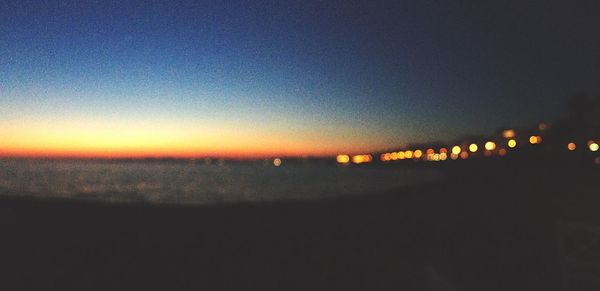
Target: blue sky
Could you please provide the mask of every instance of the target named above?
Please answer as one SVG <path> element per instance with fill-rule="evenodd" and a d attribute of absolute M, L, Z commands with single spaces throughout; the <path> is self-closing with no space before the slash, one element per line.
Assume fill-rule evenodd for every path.
<path fill-rule="evenodd" d="M 199 127 L 241 136 L 267 137 L 273 135 L 292 141 L 302 140 L 308 153 L 317 153 L 320 149 L 354 151 L 373 150 L 412 142 L 451 139 L 464 134 L 489 132 L 500 126 L 521 126 L 559 117 L 565 97 L 582 92 L 599 94 L 600 58 L 598 3 L 582 1 L 577 4 L 546 2 L 539 5 L 514 1 L 481 2 L 477 1 L 200 1 L 148 1 L 7 1 L 0 4 L 0 127 L 9 124 L 28 130 L 31 121 L 55 123 L 57 128 L 79 122 L 101 123 L 111 121 L 126 129 L 129 122 L 166 124 L 168 129 Z"/>

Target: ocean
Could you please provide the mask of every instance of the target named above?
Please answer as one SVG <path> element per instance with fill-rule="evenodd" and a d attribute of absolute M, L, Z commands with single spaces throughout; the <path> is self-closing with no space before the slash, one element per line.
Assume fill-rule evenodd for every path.
<path fill-rule="evenodd" d="M 128 160 L 124 161 L 110 160 L 74 160 L 2 159 L 0 163 L 0 195 L 48 198 L 63 198 L 120 203 L 137 202 L 160 204 L 208 204 L 286 200 L 308 200 L 349 195 L 363 195 L 367 193 L 379 193 L 412 185 L 430 182 L 442 178 L 442 173 L 430 168 L 414 167 L 378 167 L 370 165 L 351 166 L 317 163 L 283 163 L 279 168 L 266 161 L 238 162 L 199 160 Z"/>

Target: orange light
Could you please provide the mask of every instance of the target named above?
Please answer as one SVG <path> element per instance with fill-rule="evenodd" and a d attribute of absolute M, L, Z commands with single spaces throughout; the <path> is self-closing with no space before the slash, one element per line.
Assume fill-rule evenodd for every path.
<path fill-rule="evenodd" d="M 392 152 L 391 155 L 391 159 L 393 160 L 397 160 L 398 158 L 398 153 L 396 152 Z"/>
<path fill-rule="evenodd" d="M 459 155 L 457 154 L 451 153 L 450 157 L 451 157 L 452 160 L 455 160 L 459 158 Z"/>
<path fill-rule="evenodd" d="M 441 153 L 439 154 L 439 158 L 441 161 L 445 161 L 447 158 L 447 154 L 445 153 Z"/>
<path fill-rule="evenodd" d="M 546 130 L 548 126 L 547 125 L 546 123 L 542 122 L 540 124 L 539 122 L 538 128 L 541 132 L 542 131 Z"/>
<path fill-rule="evenodd" d="M 336 159 L 337 163 L 344 164 L 348 163 L 350 161 L 350 157 L 348 155 L 342 154 L 341 155 L 337 155 Z"/>
<path fill-rule="evenodd" d="M 372 156 L 368 154 L 365 154 L 361 155 L 354 155 L 352 158 L 352 162 L 356 164 L 358 164 L 370 162 L 372 161 Z"/>
<path fill-rule="evenodd" d="M 567 147 L 569 151 L 574 151 L 576 148 L 576 144 L 573 142 L 569 142 L 571 143 L 568 143 Z"/>
<path fill-rule="evenodd" d="M 502 134 L 504 138 L 513 138 L 515 135 L 515 131 L 511 129 L 507 129 L 509 130 L 504 130 Z"/>
<path fill-rule="evenodd" d="M 477 152 L 478 148 L 478 146 L 474 143 L 472 144 L 470 144 L 469 147 L 469 151 L 473 153 Z"/>
<path fill-rule="evenodd" d="M 515 148 L 517 144 L 516 140 L 512 139 L 510 139 L 507 144 L 509 144 L 507 145 L 511 148 Z"/>
<path fill-rule="evenodd" d="M 460 158 L 463 159 L 463 160 L 468 158 L 469 156 L 468 152 L 464 151 L 460 153 Z"/>
<path fill-rule="evenodd" d="M 277 167 L 281 166 L 282 162 L 283 161 L 279 158 L 275 158 L 273 161 L 273 165 Z"/>
<path fill-rule="evenodd" d="M 495 149 L 496 148 L 496 144 L 494 143 L 495 142 L 490 141 L 486 142 L 484 146 L 486 150 L 491 151 Z"/>
<path fill-rule="evenodd" d="M 460 146 L 457 145 L 457 146 L 452 147 L 452 148 L 451 152 L 455 154 L 457 154 L 461 153 L 462 150 Z"/>
<path fill-rule="evenodd" d="M 539 136 L 532 136 L 529 138 L 529 142 L 532 144 L 540 144 L 542 141 L 542 137 L 538 135 Z"/>
<path fill-rule="evenodd" d="M 415 159 L 416 157 L 417 159 L 422 157 L 423 153 L 421 150 L 415 150 L 413 154 Z"/>
<path fill-rule="evenodd" d="M 445 148 L 440 148 L 439 152 L 442 153 L 446 153 L 449 151 Z"/>
<path fill-rule="evenodd" d="M 503 148 L 499 150 L 498 153 L 500 156 L 505 156 L 507 153 L 506 149 L 503 149 Z"/>
<path fill-rule="evenodd" d="M 433 155 L 435 153 L 434 149 L 430 149 L 432 148 L 428 149 L 427 148 L 426 154 L 429 155 Z"/>
<path fill-rule="evenodd" d="M 488 150 L 487 149 L 484 153 L 485 156 L 487 157 L 491 157 L 492 156 L 492 152 Z"/>

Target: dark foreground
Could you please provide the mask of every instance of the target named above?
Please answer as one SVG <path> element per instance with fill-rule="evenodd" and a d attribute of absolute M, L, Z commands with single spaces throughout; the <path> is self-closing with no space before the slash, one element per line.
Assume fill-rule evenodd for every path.
<path fill-rule="evenodd" d="M 570 289 L 578 272 L 564 263 L 565 252 L 558 226 L 565 222 L 592 225 L 598 221 L 595 212 L 600 203 L 598 171 L 594 169 L 581 170 L 571 167 L 529 166 L 512 163 L 482 164 L 464 162 L 462 166 L 444 165 L 449 180 L 435 184 L 389 193 L 315 202 L 254 204 L 207 207 L 191 207 L 95 204 L 64 201 L 37 201 L 3 198 L 0 203 L 0 289 L 5 290 L 493 290 L 562 290 L 561 285 Z M 596 290 L 589 268 L 576 283 L 584 286 L 580 290 Z"/>

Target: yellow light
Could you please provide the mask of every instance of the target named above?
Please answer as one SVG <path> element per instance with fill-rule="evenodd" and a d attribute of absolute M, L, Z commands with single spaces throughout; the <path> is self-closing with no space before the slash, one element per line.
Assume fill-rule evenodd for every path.
<path fill-rule="evenodd" d="M 417 159 L 422 157 L 423 153 L 421 150 L 415 150 L 413 154 L 416 159 L 417 157 Z"/>
<path fill-rule="evenodd" d="M 511 148 L 512 148 L 516 147 L 517 143 L 516 140 L 512 139 L 511 138 L 508 142 L 508 146 Z"/>
<path fill-rule="evenodd" d="M 477 145 L 473 143 L 474 144 L 470 144 L 469 147 L 469 151 L 473 153 L 477 152 L 478 148 L 478 146 Z"/>
<path fill-rule="evenodd" d="M 440 159 L 440 155 L 436 153 L 435 155 L 434 153 L 432 157 L 433 161 L 439 161 Z"/>
<path fill-rule="evenodd" d="M 467 159 L 469 156 L 468 152 L 464 151 L 460 153 L 460 158 L 463 159 Z"/>
<path fill-rule="evenodd" d="M 413 154 L 414 153 L 410 150 L 408 150 L 404 152 L 405 154 L 405 158 L 410 159 L 412 158 Z"/>
<path fill-rule="evenodd" d="M 515 135 L 515 131 L 511 129 L 507 129 L 509 130 L 504 130 L 503 133 L 502 132 L 504 138 L 513 138 Z"/>
<path fill-rule="evenodd" d="M 490 141 L 486 142 L 484 146 L 486 150 L 491 151 L 495 149 L 496 148 L 496 144 L 494 143 L 495 142 Z"/>
<path fill-rule="evenodd" d="M 596 142 L 593 142 L 588 145 L 590 146 L 588 146 L 590 151 L 594 152 L 598 151 L 600 147 Z"/>
<path fill-rule="evenodd" d="M 397 160 L 398 158 L 398 153 L 396 152 L 392 152 L 391 155 L 391 159 L 393 160 Z"/>
<path fill-rule="evenodd" d="M 399 151 L 401 152 L 398 152 L 398 159 L 401 160 L 405 159 L 405 153 L 403 151 Z"/>
<path fill-rule="evenodd" d="M 457 146 L 452 147 L 452 153 L 457 154 L 458 154 L 462 151 L 461 147 L 457 145 Z"/>
<path fill-rule="evenodd" d="M 345 164 L 349 162 L 350 161 L 350 157 L 348 155 L 342 154 L 341 155 L 337 155 L 336 160 L 337 162 L 341 164 Z"/>
<path fill-rule="evenodd" d="M 506 149 L 503 149 L 503 148 L 499 150 L 498 153 L 500 156 L 505 156 L 507 153 Z"/>
<path fill-rule="evenodd" d="M 278 167 L 282 164 L 282 160 L 279 158 L 275 158 L 273 161 L 274 166 Z"/>
<path fill-rule="evenodd" d="M 567 147 L 569 151 L 574 151 L 576 148 L 576 144 L 572 142 L 568 143 Z"/>
<path fill-rule="evenodd" d="M 448 152 L 446 148 L 440 148 L 439 152 L 442 153 L 447 153 Z"/>

